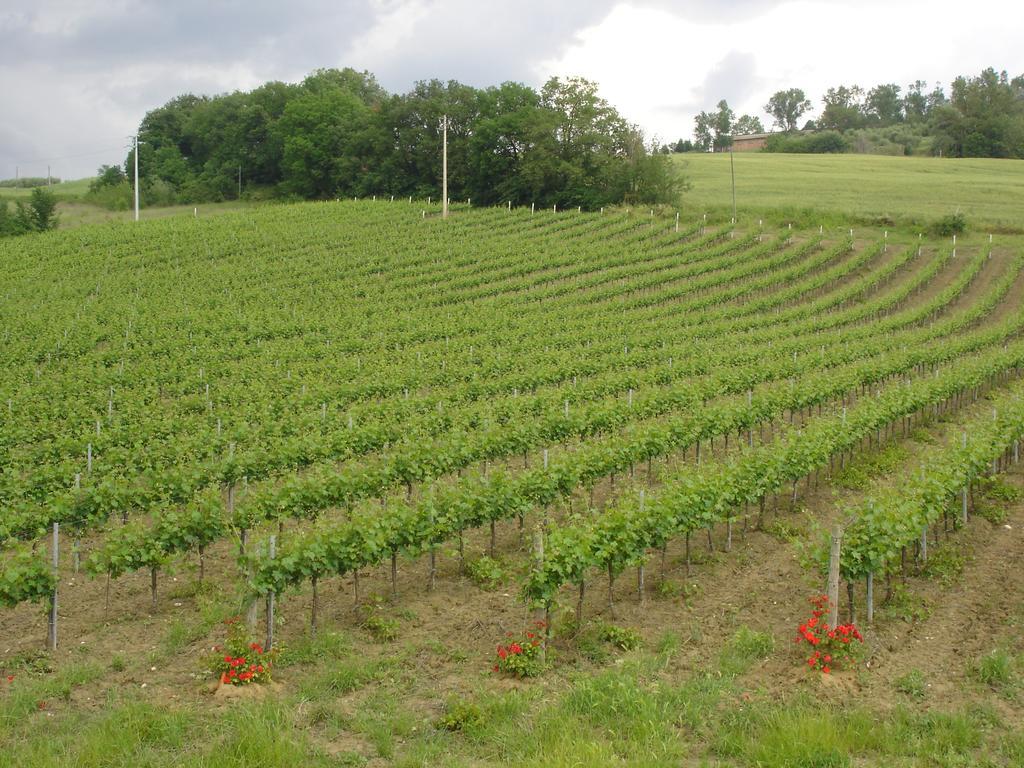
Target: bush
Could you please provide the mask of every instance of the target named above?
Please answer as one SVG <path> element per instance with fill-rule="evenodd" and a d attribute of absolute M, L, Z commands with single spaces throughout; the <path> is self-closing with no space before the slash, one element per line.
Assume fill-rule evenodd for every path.
<path fill-rule="evenodd" d="M 809 134 L 775 134 L 769 137 L 763 151 L 779 153 L 802 153 L 806 154 L 823 153 L 843 153 L 850 150 L 849 141 L 840 133 L 833 131 L 823 131 Z"/>
<path fill-rule="evenodd" d="M 481 588 L 492 590 L 501 584 L 506 578 L 507 574 L 501 561 L 485 555 L 466 563 L 466 572 L 470 579 Z"/>
<path fill-rule="evenodd" d="M 125 211 L 131 209 L 133 205 L 133 193 L 130 185 L 126 180 L 116 184 L 90 186 L 89 190 L 84 196 L 85 202 L 113 211 Z"/>
<path fill-rule="evenodd" d="M 598 635 L 601 640 L 610 644 L 624 651 L 631 651 L 640 648 L 642 644 L 642 639 L 639 633 L 635 630 L 629 628 L 616 626 L 609 624 L 605 624 L 600 629 Z"/>
<path fill-rule="evenodd" d="M 25 222 L 16 213 L 12 213 L 8 206 L 7 201 L 0 199 L 0 237 L 12 236 L 24 234 L 29 231 L 26 227 Z"/>
<path fill-rule="evenodd" d="M 545 668 L 542 639 L 546 626 L 544 622 L 536 622 L 533 630 L 528 630 L 518 637 L 509 632 L 507 638 L 507 644 L 498 644 L 496 654 L 496 662 L 493 667 L 493 672 L 506 674 L 520 678 L 533 677 L 539 675 Z"/>
<path fill-rule="evenodd" d="M 41 232 L 56 228 L 58 221 L 58 217 L 56 213 L 57 199 L 53 193 L 42 187 L 36 187 L 32 192 L 27 205 L 19 202 L 17 206 L 17 217 L 23 221 L 26 230 Z"/>
<path fill-rule="evenodd" d="M 474 703 L 455 697 L 445 703 L 444 711 L 436 723 L 436 727 L 441 730 L 454 731 L 470 730 L 481 727 L 484 722 L 484 716 L 479 706 Z"/>
<path fill-rule="evenodd" d="M 804 661 L 811 670 L 819 670 L 826 675 L 834 669 L 851 668 L 857 663 L 858 647 L 863 641 L 862 636 L 854 624 L 840 624 L 832 628 L 823 620 L 829 609 L 829 602 L 827 596 L 821 595 L 810 600 L 812 608 L 811 617 L 797 628 L 797 643 L 808 643 L 814 652 Z"/>
<path fill-rule="evenodd" d="M 212 654 L 208 658 L 209 667 L 221 684 L 237 686 L 270 682 L 276 651 L 265 651 L 260 644 L 249 640 L 245 627 L 237 616 L 225 621 L 227 628 L 227 640 L 223 646 L 215 646 Z"/>
<path fill-rule="evenodd" d="M 963 213 L 959 212 L 947 215 L 933 222 L 929 228 L 930 233 L 934 236 L 939 237 L 949 237 L 961 234 L 967 230 L 967 223 L 966 218 Z"/>

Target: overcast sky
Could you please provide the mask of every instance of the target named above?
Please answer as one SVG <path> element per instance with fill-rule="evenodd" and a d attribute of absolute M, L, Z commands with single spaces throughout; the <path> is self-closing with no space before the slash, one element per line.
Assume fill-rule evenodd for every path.
<path fill-rule="evenodd" d="M 251 88 L 271 79 L 296 81 L 317 67 L 369 69 L 390 92 L 405 92 L 417 79 L 455 79 L 480 87 L 514 79 L 537 87 L 552 75 L 581 75 L 600 82 L 602 94 L 633 122 L 664 141 L 692 135 L 693 115 L 725 97 L 737 112 L 761 116 L 763 104 L 775 90 L 800 86 L 818 107 L 825 88 L 840 84 L 908 83 L 918 78 L 947 85 L 956 74 L 975 73 L 988 66 L 1024 74 L 1024 2 L 1011 0 L 802 0 L 794 3 L 771 0 L 524 0 L 498 3 L 461 0 L 123 0 L 2 0 L 0 7 L 0 176 L 45 175 L 48 160 L 55 174 L 70 179 L 91 174 L 100 163 L 122 161 L 124 141 L 147 111 L 186 91 L 208 94 Z"/>

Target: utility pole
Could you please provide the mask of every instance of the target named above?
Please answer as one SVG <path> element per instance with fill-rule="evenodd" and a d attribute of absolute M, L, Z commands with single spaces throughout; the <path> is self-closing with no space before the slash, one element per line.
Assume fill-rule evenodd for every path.
<path fill-rule="evenodd" d="M 735 226 L 737 218 L 736 199 L 735 174 L 733 152 L 732 146 L 730 144 L 730 160 L 731 172 L 732 192 L 732 196 L 733 218 L 732 216 L 733 225 Z"/>
<path fill-rule="evenodd" d="M 447 116 L 443 116 L 443 160 L 442 183 L 442 219 L 448 219 L 448 183 L 447 160 Z"/>
<path fill-rule="evenodd" d="M 139 145 L 138 134 L 133 136 L 134 142 L 134 221 L 139 222 L 139 202 L 140 198 L 139 191 Z"/>
<path fill-rule="evenodd" d="M 51 169 L 50 165 L 48 165 L 47 170 L 47 187 L 52 186 L 51 173 Z"/>

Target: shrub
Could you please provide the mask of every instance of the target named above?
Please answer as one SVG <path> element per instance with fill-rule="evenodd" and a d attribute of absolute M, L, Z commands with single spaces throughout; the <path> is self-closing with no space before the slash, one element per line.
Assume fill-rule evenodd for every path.
<path fill-rule="evenodd" d="M 541 635 L 546 627 L 545 622 L 537 622 L 533 630 L 528 630 L 518 637 L 512 633 L 508 633 L 507 644 L 498 644 L 496 653 L 497 659 L 492 671 L 508 674 L 520 678 L 533 677 L 539 675 L 544 669 L 544 656 L 541 639 Z"/>
<path fill-rule="evenodd" d="M 361 625 L 372 637 L 375 641 L 383 643 L 397 640 L 399 625 L 398 621 L 383 614 L 383 606 L 378 602 L 364 607 L 364 617 Z"/>
<path fill-rule="evenodd" d="M 967 220 L 963 213 L 957 212 L 942 217 L 931 224 L 929 230 L 932 235 L 938 237 L 948 237 L 961 234 L 967 230 Z"/>
<path fill-rule="evenodd" d="M 244 626 L 237 616 L 226 621 L 227 629 L 227 640 L 223 646 L 215 646 L 213 654 L 209 658 L 209 665 L 222 684 L 239 686 L 257 683 L 268 683 L 271 679 L 273 663 L 276 657 L 276 651 L 266 651 L 259 643 L 250 642 Z"/>
<path fill-rule="evenodd" d="M 470 579 L 481 588 L 488 589 L 494 589 L 505 580 L 507 574 L 501 561 L 485 555 L 477 559 L 467 562 L 466 571 Z"/>
<path fill-rule="evenodd" d="M 836 669 L 853 666 L 856 661 L 858 644 L 863 642 L 862 636 L 854 624 L 840 624 L 833 628 L 822 619 L 828 611 L 829 602 L 827 596 L 821 595 L 811 599 L 812 615 L 807 621 L 799 625 L 796 640 L 797 644 L 808 643 L 814 650 L 806 660 L 808 668 L 827 674 Z"/>
<path fill-rule="evenodd" d="M 822 131 L 809 134 L 774 134 L 768 138 L 764 151 L 779 153 L 843 153 L 850 150 L 850 145 L 847 139 L 840 133 L 833 131 Z"/>
<path fill-rule="evenodd" d="M 457 696 L 448 700 L 445 704 L 443 713 L 436 722 L 436 727 L 442 730 L 453 731 L 461 731 L 480 727 L 484 722 L 484 716 L 479 706 L 472 702 L 465 701 Z"/>
<path fill-rule="evenodd" d="M 599 639 L 615 646 L 624 651 L 631 651 L 640 648 L 642 644 L 642 639 L 639 633 L 635 630 L 629 628 L 616 626 L 609 624 L 605 624 L 600 629 L 598 633 Z"/>

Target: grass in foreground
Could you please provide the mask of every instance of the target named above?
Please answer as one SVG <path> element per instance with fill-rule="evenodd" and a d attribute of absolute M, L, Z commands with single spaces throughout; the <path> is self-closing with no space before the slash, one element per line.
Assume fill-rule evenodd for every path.
<path fill-rule="evenodd" d="M 475 693 L 424 708 L 410 692 L 420 654 L 411 648 L 388 663 L 361 658 L 341 634 L 328 634 L 292 651 L 286 691 L 281 697 L 214 708 L 201 701 L 176 707 L 148 700 L 142 693 L 110 693 L 104 701 L 62 709 L 61 703 L 74 700 L 76 688 L 96 679 L 101 671 L 89 663 L 66 669 L 54 677 L 27 677 L 12 685 L 0 704 L 0 766 L 75 768 L 278 766 L 440 765 L 651 766 L 703 765 L 710 766 L 994 766 L 1019 764 L 1024 757 L 1024 734 L 1013 731 L 991 708 L 976 706 L 956 712 L 929 712 L 902 705 L 887 713 L 843 704 L 843 698 L 810 677 L 794 684 L 794 693 L 781 701 L 746 688 L 743 676 L 776 651 L 771 637 L 742 627 L 725 645 L 716 663 L 678 679 L 673 674 L 673 660 L 680 639 L 668 632 L 651 652 L 628 652 L 602 672 L 508 687 L 480 686 Z"/>

